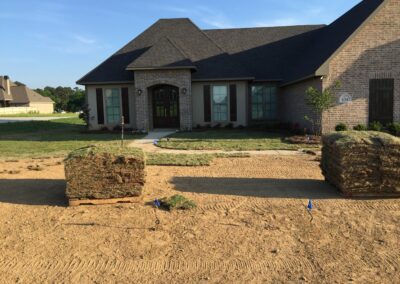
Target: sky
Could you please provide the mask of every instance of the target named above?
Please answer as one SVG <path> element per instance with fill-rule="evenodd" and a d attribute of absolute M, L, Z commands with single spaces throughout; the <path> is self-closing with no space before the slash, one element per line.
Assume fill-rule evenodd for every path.
<path fill-rule="evenodd" d="M 143 31 L 160 18 L 174 18 L 189 17 L 200 29 L 298 25 L 307 24 L 329 24 L 361 0 L 336 0 L 332 1 L 320 0 L 203 0 L 66 0 L 2 0 L 0 12 L 0 75 L 9 75 L 12 81 L 21 81 L 32 88 L 42 88 L 46 86 L 76 86 L 75 82 Z"/>

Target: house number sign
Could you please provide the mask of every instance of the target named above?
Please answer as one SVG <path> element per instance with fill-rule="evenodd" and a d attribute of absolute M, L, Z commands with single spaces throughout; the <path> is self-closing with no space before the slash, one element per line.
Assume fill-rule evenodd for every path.
<path fill-rule="evenodd" d="M 342 93 L 339 98 L 339 103 L 342 104 L 347 104 L 352 102 L 352 96 L 350 94 L 346 93 Z"/>

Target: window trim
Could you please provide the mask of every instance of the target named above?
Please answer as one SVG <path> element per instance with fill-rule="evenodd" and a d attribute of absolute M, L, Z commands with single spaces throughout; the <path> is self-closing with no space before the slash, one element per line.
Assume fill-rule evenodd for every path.
<path fill-rule="evenodd" d="M 103 87 L 103 108 L 105 116 L 104 122 L 106 123 L 103 125 L 111 125 L 115 126 L 120 125 L 120 121 L 116 123 L 110 123 L 108 122 L 107 113 L 107 107 L 106 94 L 106 90 L 109 89 L 118 89 L 119 91 L 119 95 L 118 93 L 120 104 L 119 102 L 120 116 L 122 113 L 122 98 L 121 93 L 122 93 L 121 89 L 124 87 L 121 86 L 117 87 Z M 129 95 L 129 91 L 128 89 L 128 93 Z"/>
<path fill-rule="evenodd" d="M 259 82 L 261 83 L 250 83 L 248 86 L 248 103 L 249 101 L 248 108 L 248 117 L 250 122 L 255 124 L 260 123 L 271 122 L 275 122 L 279 121 L 279 95 L 278 97 L 279 90 L 278 85 L 274 83 L 270 82 L 264 82 L 266 83 Z M 252 96 L 252 87 L 254 86 L 258 86 L 275 87 L 276 89 L 276 118 L 274 119 L 260 119 L 262 120 L 253 119 L 252 110 L 253 103 Z"/>
<path fill-rule="evenodd" d="M 222 123 L 229 123 L 230 121 L 230 103 L 229 88 L 229 84 L 225 84 L 212 84 L 210 85 L 211 103 L 211 122 Z M 227 119 L 225 120 L 216 120 L 214 114 L 214 102 L 213 98 L 214 92 L 214 87 L 222 87 L 222 86 L 226 88 L 227 92 L 226 94 L 227 96 Z"/>

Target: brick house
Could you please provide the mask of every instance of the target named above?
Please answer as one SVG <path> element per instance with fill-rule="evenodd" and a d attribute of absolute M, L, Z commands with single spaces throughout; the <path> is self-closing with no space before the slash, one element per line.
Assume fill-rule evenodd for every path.
<path fill-rule="evenodd" d="M 303 117 L 313 115 L 305 101 L 305 91 L 310 85 L 320 90 L 328 88 L 338 81 L 342 84 L 335 93 L 336 101 L 334 106 L 322 116 L 322 132 L 331 132 L 337 123 L 342 122 L 351 126 L 377 121 L 387 123 L 400 120 L 400 0 L 364 0 L 345 14 L 329 25 L 315 25 L 257 28 L 200 30 L 190 19 L 162 19 L 158 21 L 82 78 L 76 83 L 85 85 L 90 113 L 90 129 L 105 127 L 111 128 L 118 124 L 122 114 L 129 127 L 146 131 L 155 128 L 176 128 L 187 130 L 203 125 L 228 124 L 247 126 L 254 124 L 279 122 L 296 124 L 302 127 L 310 127 Z"/>
<path fill-rule="evenodd" d="M 22 84 L 15 83 L 7 76 L 0 76 L 0 114 L 6 114 L 21 113 L 29 111 L 33 111 L 44 114 L 49 114 L 54 112 L 54 102 L 49 98 L 41 95 L 26 86 Z"/>

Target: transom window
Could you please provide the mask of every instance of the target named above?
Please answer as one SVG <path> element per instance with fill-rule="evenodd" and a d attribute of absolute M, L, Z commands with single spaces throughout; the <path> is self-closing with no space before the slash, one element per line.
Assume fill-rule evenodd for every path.
<path fill-rule="evenodd" d="M 216 121 L 227 121 L 228 119 L 228 90 L 227 86 L 221 85 L 223 86 L 213 86 L 212 89 L 212 100 L 213 120 Z"/>
<path fill-rule="evenodd" d="M 277 90 L 276 86 L 266 85 L 255 85 L 251 87 L 251 114 L 252 120 L 260 121 L 277 120 Z"/>
<path fill-rule="evenodd" d="M 107 123 L 113 124 L 117 124 L 119 123 L 121 118 L 120 95 L 120 89 L 118 88 L 108 88 L 110 89 L 105 89 L 105 97 L 106 113 Z"/>

